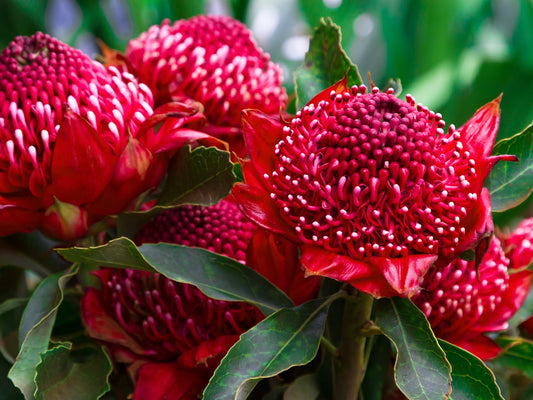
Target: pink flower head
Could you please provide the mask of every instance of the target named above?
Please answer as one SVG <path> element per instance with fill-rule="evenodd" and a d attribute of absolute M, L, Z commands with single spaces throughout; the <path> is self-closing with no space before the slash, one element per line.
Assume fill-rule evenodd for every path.
<path fill-rule="evenodd" d="M 533 218 L 529 218 L 521 222 L 517 228 L 510 234 L 506 235 L 502 235 L 502 242 L 506 255 L 510 261 L 510 269 L 513 275 L 511 276 L 526 280 L 533 280 L 532 263 L 533 265 Z M 533 317 L 531 317 L 523 323 L 521 326 L 533 336 Z M 525 293 L 519 293 L 520 296 L 527 296 L 527 288 Z"/>
<path fill-rule="evenodd" d="M 505 252 L 510 260 L 510 268 L 517 271 L 526 268 L 530 267 L 533 262 L 533 218 L 529 218 L 521 222 L 519 226 L 509 235 L 502 235 L 502 241 Z"/>
<path fill-rule="evenodd" d="M 136 382 L 134 399 L 196 399 L 206 385 L 215 368 L 227 351 L 238 339 L 240 335 L 264 318 L 258 309 L 245 303 L 220 301 L 209 298 L 192 285 L 176 283 L 159 274 L 142 271 L 103 268 L 96 273 L 102 283 L 102 289 L 89 288 L 82 300 L 82 316 L 90 336 L 105 343 L 116 360 L 130 364 L 130 370 Z M 184 245 L 201 247 L 233 258 L 243 263 L 248 259 L 249 245 L 258 228 L 245 219 L 235 204 L 223 199 L 219 204 L 210 207 L 186 206 L 164 212 L 149 222 L 135 238 L 138 244 L 164 241 Z M 296 252 L 294 245 L 286 242 L 287 255 L 279 253 L 279 242 L 268 245 L 253 252 L 267 251 L 251 257 L 253 266 L 259 272 L 273 270 L 266 276 L 281 287 L 285 284 L 301 289 L 295 300 L 305 301 L 315 296 L 319 281 L 314 277 L 306 280 L 297 263 L 289 264 Z"/>
<path fill-rule="evenodd" d="M 138 83 L 132 74 L 119 72 L 115 67 L 106 68 L 79 51 L 45 34 L 39 32 L 30 37 L 17 37 L 0 53 L 0 194 L 0 236 L 29 231 L 38 228 L 50 236 L 64 240 L 73 240 L 85 235 L 92 224 L 111 214 L 119 213 L 131 205 L 138 196 L 158 184 L 166 169 L 167 151 L 184 140 L 172 142 L 171 121 L 164 122 L 168 114 L 182 117 L 178 124 L 199 124 L 204 121 L 191 107 L 171 105 L 154 114 L 152 93 L 146 85 Z M 158 123 L 164 123 L 156 134 L 152 127 Z"/>
<path fill-rule="evenodd" d="M 418 289 L 420 279 L 434 262 L 445 264 L 463 251 L 475 245 L 492 231 L 488 190 L 481 188 L 490 169 L 499 158 L 490 156 L 499 121 L 499 98 L 481 108 L 463 127 L 456 129 L 452 124 L 446 133 L 441 116 L 418 104 L 408 94 L 406 102 L 399 99 L 390 91 L 383 93 L 376 88 L 367 94 L 365 86 L 348 88 L 344 79 L 315 97 L 289 122 L 282 122 L 255 111 L 245 112 L 244 132 L 251 160 L 243 165 L 246 184 L 236 184 L 234 194 L 243 212 L 260 226 L 283 235 L 302 245 L 302 262 L 309 274 L 321 275 L 347 282 L 376 297 L 398 295 L 411 297 Z"/>
<path fill-rule="evenodd" d="M 278 114 L 287 104 L 287 96 L 282 84 L 282 70 L 278 65 L 270 61 L 270 56 L 258 47 L 246 26 L 234 19 L 226 16 L 212 16 L 200 15 L 189 19 L 176 21 L 171 25 L 167 19 L 160 26 L 155 25 L 137 38 L 130 41 L 125 52 L 126 61 L 133 73 L 151 88 L 154 94 L 156 104 L 162 104 L 171 100 L 186 102 L 193 100 L 200 103 L 208 122 L 203 131 L 233 142 L 241 137 L 241 111 L 250 108 L 258 109 L 269 114 Z"/>
<path fill-rule="evenodd" d="M 446 266 L 431 269 L 423 279 L 420 292 L 413 297 L 413 301 L 426 315 L 437 337 L 444 339 L 473 353 L 483 359 L 494 358 L 500 351 L 499 345 L 483 334 L 507 329 L 507 322 L 523 304 L 531 286 L 531 274 L 515 274 L 509 268 L 509 260 L 504 253 L 499 239 L 494 238 L 477 270 L 474 262 L 456 259 Z"/>

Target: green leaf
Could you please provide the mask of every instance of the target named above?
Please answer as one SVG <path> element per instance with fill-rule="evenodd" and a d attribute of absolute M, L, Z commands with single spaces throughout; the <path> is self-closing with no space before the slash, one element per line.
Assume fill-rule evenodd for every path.
<path fill-rule="evenodd" d="M 364 1 L 342 1 L 335 5 L 328 4 L 322 0 L 298 0 L 298 9 L 311 27 L 319 24 L 322 18 L 328 17 L 337 24 L 341 28 L 343 33 L 342 38 L 342 44 L 343 48 L 350 49 L 354 36 L 354 21 L 356 17 L 363 13 L 368 6 Z"/>
<path fill-rule="evenodd" d="M 112 371 L 112 365 L 110 360 L 103 350 L 86 349 L 84 354 L 72 352 L 69 347 L 61 345 L 42 353 L 40 364 L 36 368 L 36 400 L 62 400 L 66 399 L 87 400 L 93 400 L 98 399 L 110 389 L 108 378 Z"/>
<path fill-rule="evenodd" d="M 230 153 L 213 147 L 198 147 L 191 152 L 190 146 L 185 146 L 175 158 L 170 167 L 167 181 L 157 205 L 179 205 L 190 204 L 207 206 L 215 204 L 228 195 L 235 181 L 235 175 L 233 171 L 233 164 L 230 160 Z"/>
<path fill-rule="evenodd" d="M 139 211 L 122 214 L 119 218 L 118 225 L 118 231 L 119 235 L 131 237 L 147 222 L 164 210 L 184 205 L 195 205 L 208 206 L 216 204 L 222 199 L 228 196 L 236 180 L 236 176 L 234 172 L 234 165 L 230 160 L 230 153 L 213 147 L 198 147 L 191 151 L 191 146 L 184 146 L 173 159 L 169 168 L 168 176 L 156 206 L 145 212 Z"/>
<path fill-rule="evenodd" d="M 499 388 L 495 381 L 495 377 L 491 370 L 478 358 L 472 354 L 454 345 L 439 339 L 439 344 L 446 353 L 446 357 L 452 366 L 452 392 L 450 400 L 475 400 L 479 399 L 488 400 L 504 400 L 502 396 Z"/>
<path fill-rule="evenodd" d="M 394 369 L 396 383 L 403 393 L 410 399 L 420 400 L 425 399 L 430 400 L 447 399 L 451 391 L 451 367 L 436 339 L 425 316 L 409 299 L 395 297 L 379 299 L 376 303 L 376 322 L 383 332 L 393 343 L 397 351 L 397 356 Z"/>
<path fill-rule="evenodd" d="M 519 158 L 519 162 L 499 162 L 491 171 L 488 178 L 487 183 L 491 196 L 492 210 L 497 212 L 501 212 L 515 207 L 528 198 L 533 191 L 533 123 L 523 131 L 509 138 L 500 140 L 494 147 L 493 154 L 508 154 L 515 155 Z"/>
<path fill-rule="evenodd" d="M 270 316 L 248 331 L 241 335 L 240 339 L 228 352 L 215 372 L 204 392 L 204 400 L 227 400 L 232 399 L 245 400 L 261 378 L 271 377 L 296 365 L 304 365 L 311 361 L 317 353 L 325 321 L 331 298 L 313 300 L 291 309 L 282 309 Z"/>
<path fill-rule="evenodd" d="M 140 269 L 160 273 L 172 280 L 195 285 L 206 295 L 213 298 L 229 301 L 245 301 L 256 306 L 267 315 L 283 307 L 292 307 L 293 303 L 284 293 L 255 271 L 232 259 L 203 249 L 165 243 L 151 244 L 145 244 L 137 248 L 133 242 L 126 238 L 118 238 L 98 247 L 61 249 L 56 250 L 64 257 L 71 262 L 82 262 L 111 267 Z"/>
<path fill-rule="evenodd" d="M 50 276 L 42 281 L 33 294 L 24 312 L 23 319 L 20 326 L 21 348 L 16 360 L 8 375 L 13 382 L 22 392 L 26 400 L 33 399 L 35 388 L 35 367 L 38 363 L 40 359 L 40 354 L 48 349 L 50 337 L 55 320 L 57 310 L 63 299 L 63 291 L 66 284 L 71 277 L 76 274 L 76 267 L 65 273 L 58 273 Z"/>
<path fill-rule="evenodd" d="M 294 73 L 297 99 L 296 104 L 297 109 L 301 109 L 306 104 L 316 95 L 340 80 L 348 73 L 348 86 L 356 85 L 360 85 L 362 82 L 356 65 L 352 63 L 341 46 L 341 35 L 340 28 L 336 25 L 328 17 L 327 21 L 321 20 L 319 25 L 315 30 L 310 42 L 309 49 L 306 54 L 304 64 Z"/>
<path fill-rule="evenodd" d="M 504 349 L 500 356 L 493 361 L 495 363 L 499 366 L 506 368 L 514 368 L 521 371 L 532 379 L 533 379 L 533 341 L 527 340 L 523 338 L 499 337 L 495 341 Z"/>

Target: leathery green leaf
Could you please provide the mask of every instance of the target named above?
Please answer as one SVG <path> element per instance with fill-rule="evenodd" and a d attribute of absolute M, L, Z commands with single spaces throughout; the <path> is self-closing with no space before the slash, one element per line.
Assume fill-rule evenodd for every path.
<path fill-rule="evenodd" d="M 48 349 L 50 337 L 55 320 L 58 308 L 63 299 L 63 291 L 68 281 L 78 270 L 74 267 L 69 271 L 52 275 L 43 280 L 36 289 L 29 301 L 24 313 L 20 328 L 21 338 L 21 348 L 14 364 L 10 370 L 8 375 L 16 387 L 22 391 L 26 400 L 34 399 L 35 385 L 35 366 L 40 362 L 40 354 Z"/>
<path fill-rule="evenodd" d="M 396 382 L 401 391 L 411 400 L 430 400 L 447 399 L 451 392 L 451 367 L 443 351 L 433 333 L 425 316 L 409 299 L 394 297 L 379 299 L 376 303 L 376 322 L 385 335 L 391 340 L 397 351 L 397 355 L 394 369 Z"/>
<path fill-rule="evenodd" d="M 478 358 L 472 354 L 454 345 L 439 339 L 439 344 L 445 352 L 448 360 L 452 366 L 452 392 L 450 400 L 473 400 L 477 399 L 490 400 L 504 400 L 502 396 L 499 388 L 495 381 L 495 377 L 491 370 Z"/>
<path fill-rule="evenodd" d="M 311 361 L 316 355 L 324 328 L 324 324 L 331 298 L 313 300 L 291 309 L 283 309 L 273 314 L 248 331 L 241 335 L 240 339 L 228 352 L 215 372 L 204 392 L 204 400 L 227 400 L 231 399 L 242 400 L 246 399 L 261 378 L 271 377 L 296 365 L 304 365 Z"/>
<path fill-rule="evenodd" d="M 504 337 L 500 337 L 495 340 L 503 349 L 502 353 L 493 361 L 498 365 L 507 368 L 514 368 L 521 371 L 532 379 L 533 379 L 533 341 L 527 340 L 523 338 Z"/>
<path fill-rule="evenodd" d="M 112 363 L 101 347 L 97 350 L 89 348 L 73 353 L 69 346 L 59 345 L 42 354 L 40 363 L 36 368 L 36 400 L 62 400 L 66 399 L 89 400 L 98 399 L 110 389 L 107 379 L 112 371 Z"/>
<path fill-rule="evenodd" d="M 505 211 L 515 207 L 527 199 L 529 195 L 533 192 L 533 123 L 523 131 L 509 138 L 500 140 L 494 147 L 493 154 L 504 154 L 517 155 L 519 162 L 499 162 L 491 171 L 488 177 L 487 182 L 491 197 L 492 210 L 498 212 Z"/>
<path fill-rule="evenodd" d="M 184 146 L 174 158 L 169 167 L 167 180 L 155 206 L 147 211 L 139 211 L 122 214 L 119 218 L 118 227 L 119 234 L 131 237 L 149 220 L 164 210 L 183 205 L 195 205 L 208 206 L 216 204 L 222 199 L 228 196 L 237 178 L 234 172 L 234 165 L 230 159 L 230 153 L 217 148 L 200 146 L 191 151 L 191 146 Z"/>
<path fill-rule="evenodd" d="M 172 280 L 195 285 L 206 295 L 216 299 L 230 301 L 244 301 L 256 306 L 267 315 L 283 307 L 292 307 L 293 303 L 284 293 L 255 271 L 232 259 L 207 250 L 166 243 L 150 244 L 145 244 L 137 248 L 133 242 L 126 238 L 117 238 L 99 247 L 61 249 L 57 250 L 63 257 L 72 262 L 81 262 L 97 265 L 119 268 L 141 269 L 160 273 Z M 192 264 L 196 268 L 189 268 Z"/>
<path fill-rule="evenodd" d="M 309 49 L 306 54 L 304 64 L 294 73 L 296 88 L 296 92 L 297 98 L 296 103 L 297 109 L 300 109 L 306 104 L 317 94 L 326 89 L 341 79 L 348 73 L 348 86 L 356 85 L 360 85 L 362 82 L 356 65 L 352 63 L 341 45 L 341 33 L 340 28 L 336 25 L 328 17 L 327 21 L 322 19 L 319 25 L 315 30 L 309 45 Z"/>

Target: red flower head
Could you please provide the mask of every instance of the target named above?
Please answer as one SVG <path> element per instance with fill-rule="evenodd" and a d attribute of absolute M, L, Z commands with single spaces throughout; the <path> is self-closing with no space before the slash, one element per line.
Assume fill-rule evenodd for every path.
<path fill-rule="evenodd" d="M 286 105 L 287 97 L 282 84 L 282 70 L 278 65 L 270 61 L 270 56 L 257 46 L 248 29 L 241 23 L 227 16 L 209 16 L 201 15 L 185 20 L 180 20 L 171 25 L 167 19 L 160 26 L 155 25 L 136 39 L 131 40 L 125 52 L 127 63 L 135 75 L 152 89 L 156 104 L 162 104 L 172 100 L 187 102 L 191 99 L 200 103 L 208 122 L 203 131 L 224 139 L 235 145 L 241 137 L 241 111 L 250 108 L 258 109 L 266 113 L 278 114 Z"/>
<path fill-rule="evenodd" d="M 81 52 L 43 33 L 37 33 L 30 37 L 16 37 L 0 55 L 0 194 L 0 236 L 39 229 L 51 236 L 65 240 L 72 240 L 84 236 L 92 224 L 108 215 L 122 212 L 142 193 L 158 184 L 166 169 L 166 151 L 176 146 L 179 142 L 172 143 L 173 130 L 168 130 L 170 121 L 165 122 L 156 135 L 152 126 L 163 121 L 169 112 L 183 117 L 179 124 L 202 122 L 191 107 L 170 105 L 154 115 L 152 94 L 146 85 L 138 83 L 130 73 L 121 73 L 114 67 L 107 68 L 93 61 Z"/>
<path fill-rule="evenodd" d="M 105 343 L 117 360 L 131 364 L 130 369 L 136 380 L 134 399 L 196 399 L 198 394 L 202 391 L 220 360 L 243 332 L 252 327 L 263 318 L 259 310 L 247 303 L 222 301 L 210 299 L 193 286 L 174 282 L 161 275 L 142 271 L 106 269 L 96 272 L 102 283 L 102 290 L 88 289 L 82 301 L 82 316 L 88 331 L 91 336 Z M 205 248 L 233 258 L 244 263 L 252 236 L 258 232 L 256 226 L 246 220 L 234 203 L 224 200 L 212 207 L 186 206 L 164 212 L 147 224 L 136 237 L 138 244 L 162 241 Z M 267 277 L 275 283 L 278 276 L 281 288 L 288 281 L 296 288 L 301 288 L 295 300 L 306 301 L 316 294 L 318 281 L 313 278 L 305 279 L 297 263 L 289 264 L 297 250 L 290 243 L 286 243 L 287 255 L 281 254 L 279 250 L 280 243 L 285 244 L 284 238 L 280 241 L 259 249 L 268 253 L 255 255 L 254 268 L 258 266 L 258 272 L 273 270 Z M 273 261 L 277 264 L 266 264 Z M 282 272 L 281 267 L 288 269 Z"/>
<path fill-rule="evenodd" d="M 531 274 L 514 273 L 509 268 L 509 260 L 504 253 L 499 239 L 494 238 L 477 270 L 474 262 L 456 259 L 446 266 L 431 269 L 423 279 L 420 291 L 412 300 L 426 315 L 434 331 L 437 336 L 469 351 L 483 359 L 494 358 L 500 351 L 499 346 L 483 334 L 507 329 L 508 321 L 522 305 L 531 287 Z"/>
<path fill-rule="evenodd" d="M 499 98 L 484 106 L 460 130 L 450 126 L 446 134 L 441 116 L 418 104 L 408 94 L 406 102 L 396 98 L 390 90 L 382 94 L 376 87 L 368 94 L 364 86 L 348 89 L 345 79 L 313 98 L 290 123 L 283 123 L 256 111 L 245 112 L 244 132 L 251 160 L 244 165 L 245 184 L 238 184 L 234 190 L 235 197 L 246 215 L 261 226 L 279 233 L 302 245 L 302 262 L 309 274 L 321 275 L 350 283 L 357 288 L 376 297 L 397 295 L 411 296 L 418 290 L 420 278 L 437 259 L 443 265 L 493 231 L 488 191 L 482 188 L 483 182 L 490 169 L 500 157 L 489 157 L 499 122 Z"/>
<path fill-rule="evenodd" d="M 502 235 L 502 242 L 506 255 L 510 260 L 510 268 L 513 272 L 513 278 L 515 275 L 523 279 L 533 280 L 533 272 L 531 271 L 533 262 L 533 218 L 529 218 L 521 222 L 519 226 L 509 235 Z M 521 326 L 528 331 L 533 336 L 533 317 L 528 318 Z M 527 296 L 527 291 L 525 295 L 521 293 L 522 295 Z"/>
<path fill-rule="evenodd" d="M 530 267 L 533 262 L 533 218 L 529 218 L 521 222 L 519 226 L 509 235 L 502 235 L 502 240 L 506 255 L 510 258 L 510 267 L 514 270 L 519 270 Z"/>

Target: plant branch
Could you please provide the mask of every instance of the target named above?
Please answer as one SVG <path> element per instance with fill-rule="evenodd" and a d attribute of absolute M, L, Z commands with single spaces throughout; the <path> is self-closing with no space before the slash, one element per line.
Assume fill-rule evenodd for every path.
<path fill-rule="evenodd" d="M 343 319 L 343 328 L 341 342 L 338 353 L 340 366 L 338 371 L 335 388 L 335 400 L 357 400 L 360 387 L 363 380 L 366 368 L 365 346 L 367 341 L 368 336 L 375 334 L 376 330 L 370 328 L 376 328 L 371 325 L 370 318 L 373 302 L 373 298 L 369 295 L 361 292 L 357 292 L 354 298 L 346 301 Z"/>
<path fill-rule="evenodd" d="M 338 357 L 338 348 L 329 340 L 326 337 L 322 336 L 321 339 L 321 343 L 328 352 L 334 357 Z"/>

